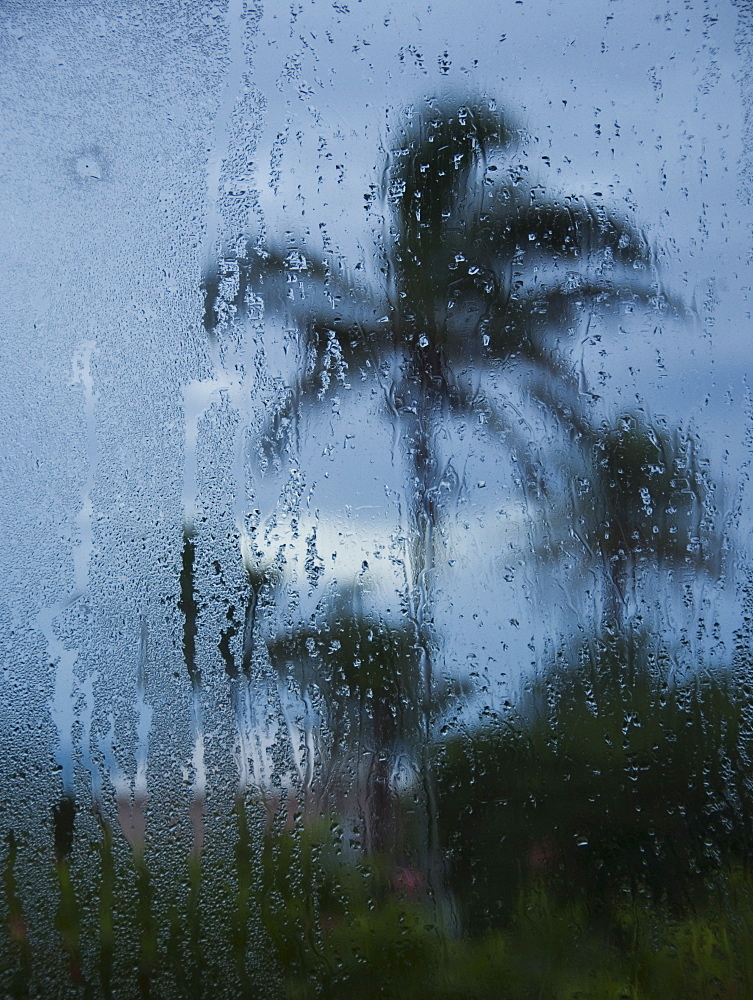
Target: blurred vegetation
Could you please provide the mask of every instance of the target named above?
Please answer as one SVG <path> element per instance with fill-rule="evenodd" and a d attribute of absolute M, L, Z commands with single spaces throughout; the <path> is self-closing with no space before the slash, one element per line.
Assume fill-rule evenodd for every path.
<path fill-rule="evenodd" d="M 672 681 L 670 649 L 640 633 L 590 641 L 537 677 L 520 703 L 487 729 L 453 737 L 442 745 L 437 778 L 450 876 L 465 928 L 479 934 L 505 921 L 529 881 L 545 877 L 551 895 L 563 901 L 579 899 L 589 919 L 613 921 L 627 900 L 639 907 L 661 906 L 677 917 L 703 903 L 714 876 L 731 865 L 749 866 L 753 849 L 753 790 L 749 765 L 750 734 L 744 720 L 751 692 L 725 672 Z"/>
<path fill-rule="evenodd" d="M 40 914 L 24 913 L 13 885 L 15 859 L 12 847 L 3 854 L 5 933 L 0 952 L 0 990 L 8 997 L 266 997 L 295 1000 L 342 997 L 468 1000 L 531 1000 L 538 997 L 649 1000 L 749 997 L 753 989 L 753 877 L 744 864 L 731 861 L 737 845 L 714 840 L 719 855 L 709 864 L 710 848 L 680 850 L 659 887 L 640 855 L 647 825 L 635 824 L 636 810 L 615 836 L 589 821 L 575 795 L 590 790 L 618 804 L 622 793 L 611 775 L 572 796 L 570 780 L 562 780 L 563 758 L 538 767 L 538 786 L 521 807 L 514 796 L 498 808 L 496 842 L 492 836 L 492 805 L 481 794 L 473 799 L 479 814 L 479 844 L 464 884 L 458 867 L 458 907 L 479 907 L 475 933 L 441 934 L 423 884 L 414 871 L 393 868 L 390 859 L 364 859 L 350 853 L 344 826 L 334 820 L 265 830 L 259 805 L 239 804 L 236 827 L 216 831 L 232 852 L 193 863 L 161 847 L 144 858 L 154 891 L 145 910 L 137 888 L 141 876 L 136 858 L 109 846 L 105 829 L 93 857 L 80 864 L 59 897 L 79 909 L 58 931 Z M 593 839 L 583 860 L 569 864 L 578 847 L 571 830 L 582 822 Z M 555 799 L 561 804 L 570 797 L 563 824 L 554 829 L 544 820 Z M 543 813 L 528 834 L 532 797 L 542 786 Z M 78 963 L 58 962 L 73 934 L 77 936 Z M 615 879 L 592 877 L 601 860 L 616 867 Z M 462 842 L 469 818 L 462 818 L 455 858 L 464 863 Z M 687 827 L 707 820 L 690 809 L 683 818 Z M 700 856 L 699 867 L 686 877 L 686 860 Z M 645 799 L 655 818 L 661 812 L 655 798 Z M 44 879 L 55 864 L 51 858 L 37 875 Z M 534 839 L 546 827 L 547 841 Z M 117 885 L 117 903 L 107 888 Z M 99 917 L 90 910 L 99 899 Z"/>

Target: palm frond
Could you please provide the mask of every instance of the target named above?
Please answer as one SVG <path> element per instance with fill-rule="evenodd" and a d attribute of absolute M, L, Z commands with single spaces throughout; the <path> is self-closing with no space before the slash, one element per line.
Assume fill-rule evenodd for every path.
<path fill-rule="evenodd" d="M 340 261 L 326 259 L 310 253 L 306 249 L 269 247 L 261 251 L 252 251 L 243 259 L 225 261 L 204 277 L 205 305 L 205 324 L 214 331 L 223 315 L 230 310 L 234 316 L 245 317 L 251 303 L 261 301 L 266 319 L 288 316 L 301 330 L 331 330 L 337 333 L 345 346 L 355 339 L 364 339 L 384 332 L 384 324 L 380 322 L 387 309 L 387 301 L 373 289 L 355 281 Z"/>
<path fill-rule="evenodd" d="M 492 258 L 501 256 L 507 259 L 522 254 L 542 253 L 563 260 L 588 262 L 597 256 L 604 262 L 642 269 L 651 264 L 651 254 L 646 236 L 635 227 L 626 215 L 621 216 L 583 198 L 544 196 L 536 185 L 515 183 L 509 180 L 494 189 L 478 228 L 472 235 L 476 252 L 484 256 L 484 246 Z"/>

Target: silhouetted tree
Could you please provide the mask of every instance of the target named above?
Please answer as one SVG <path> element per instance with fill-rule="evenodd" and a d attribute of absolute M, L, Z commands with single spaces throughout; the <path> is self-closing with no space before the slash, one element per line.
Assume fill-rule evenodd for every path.
<path fill-rule="evenodd" d="M 434 813 L 430 749 L 436 697 L 431 596 L 442 463 L 437 444 L 438 433 L 448 420 L 485 410 L 499 437 L 515 447 L 528 480 L 541 479 L 517 418 L 479 392 L 469 372 L 508 368 L 512 382 L 526 376 L 531 394 L 568 433 L 592 449 L 599 440 L 560 342 L 584 305 L 647 300 L 654 292 L 649 247 L 630 221 L 578 197 L 560 197 L 546 192 L 515 154 L 523 133 L 492 100 L 427 100 L 419 110 L 407 112 L 395 127 L 379 187 L 384 224 L 375 249 L 381 283 L 360 279 L 334 255 L 321 255 L 307 245 L 250 242 L 243 257 L 230 257 L 205 276 L 207 330 L 218 339 L 261 295 L 269 322 L 286 316 L 300 332 L 300 355 L 294 380 L 272 409 L 260 446 L 267 462 L 279 463 L 298 433 L 298 416 L 321 405 L 350 368 L 383 385 L 385 414 L 398 422 L 411 479 L 407 485 L 412 523 L 406 550 L 411 639 L 398 633 L 366 652 L 372 629 L 368 623 L 338 626 L 358 634 L 352 654 L 372 676 L 373 691 L 397 642 L 405 665 L 393 675 L 403 679 L 384 691 L 383 719 L 372 724 L 377 739 L 396 745 L 398 728 L 382 724 L 409 697 L 421 716 L 421 737 L 413 751 L 419 760 L 429 811 Z M 318 642 L 305 627 L 274 658 L 289 671 L 292 652 L 299 649 L 301 669 L 313 659 L 301 644 Z M 343 669 L 340 654 L 319 661 L 336 675 Z M 367 682 L 344 685 L 348 698 L 357 699 Z M 332 702 L 332 712 L 348 714 L 344 702 Z M 333 622 L 320 634 L 333 635 Z"/>

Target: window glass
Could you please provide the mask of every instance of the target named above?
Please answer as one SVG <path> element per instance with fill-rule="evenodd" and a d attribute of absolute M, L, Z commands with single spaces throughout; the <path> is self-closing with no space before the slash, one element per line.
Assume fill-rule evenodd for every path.
<path fill-rule="evenodd" d="M 0 206 L 4 266 L 1 500 L 6 532 L 0 554 L 2 801 L 0 974 L 3 996 L 479 997 L 750 996 L 752 793 L 750 782 L 751 506 L 750 312 L 751 308 L 750 11 L 744 3 L 556 3 L 293 3 L 7 3 L 0 13 L 0 84 L 4 97 Z"/>

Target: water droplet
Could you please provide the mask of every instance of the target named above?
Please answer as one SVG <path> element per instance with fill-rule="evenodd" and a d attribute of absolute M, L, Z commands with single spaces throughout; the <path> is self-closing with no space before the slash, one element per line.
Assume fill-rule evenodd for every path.
<path fill-rule="evenodd" d="M 98 158 L 90 154 L 86 154 L 77 158 L 75 162 L 75 168 L 77 175 L 83 179 L 93 179 L 102 180 L 103 176 L 103 168 Z"/>

